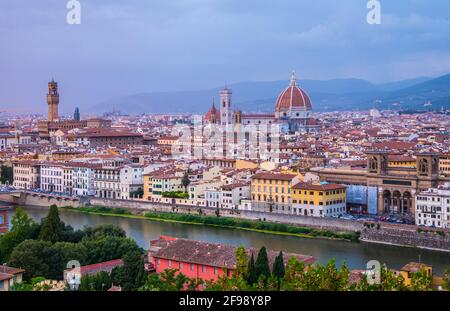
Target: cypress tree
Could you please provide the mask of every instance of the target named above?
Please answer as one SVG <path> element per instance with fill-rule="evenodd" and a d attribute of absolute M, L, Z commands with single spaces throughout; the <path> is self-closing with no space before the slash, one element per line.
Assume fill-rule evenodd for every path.
<path fill-rule="evenodd" d="M 63 230 L 64 225 L 59 218 L 59 214 L 58 209 L 56 205 L 51 205 L 48 215 L 43 222 L 39 235 L 39 239 L 44 241 L 48 241 L 54 243 L 62 240 Z"/>
<path fill-rule="evenodd" d="M 283 253 L 280 251 L 279 255 L 276 257 L 273 265 L 272 274 L 279 280 L 281 280 L 283 277 L 284 279 L 285 272 L 284 261 L 283 257 Z"/>
<path fill-rule="evenodd" d="M 248 263 L 247 273 L 246 280 L 249 285 L 253 285 L 256 281 L 257 280 L 256 275 L 255 264 L 254 257 L 253 253 L 252 253 L 250 261 Z"/>
<path fill-rule="evenodd" d="M 263 246 L 260 250 L 257 257 L 255 264 L 255 269 L 256 279 L 258 279 L 262 275 L 264 276 L 266 280 L 268 279 L 270 275 L 270 271 L 267 253 L 266 248 Z"/>

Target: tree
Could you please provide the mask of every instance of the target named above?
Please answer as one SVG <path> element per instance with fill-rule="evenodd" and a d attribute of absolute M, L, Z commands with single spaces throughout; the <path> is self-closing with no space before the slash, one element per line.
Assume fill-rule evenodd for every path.
<path fill-rule="evenodd" d="M 254 257 L 253 253 L 252 252 L 250 260 L 248 263 L 247 273 L 246 278 L 247 284 L 252 285 L 257 281 L 257 280 Z"/>
<path fill-rule="evenodd" d="M 94 275 L 85 275 L 81 277 L 80 284 L 78 290 L 81 291 L 107 291 L 112 285 L 112 281 L 111 277 L 107 272 L 103 271 L 100 272 Z"/>
<path fill-rule="evenodd" d="M 64 223 L 60 220 L 59 215 L 58 209 L 56 205 L 51 205 L 48 215 L 43 221 L 40 232 L 39 237 L 40 240 L 47 241 L 54 243 L 62 240 L 63 233 L 64 229 Z"/>
<path fill-rule="evenodd" d="M 255 271 L 256 277 L 259 281 L 260 275 L 264 276 L 265 281 L 266 280 L 268 279 L 270 275 L 270 271 L 268 258 L 266 249 L 263 245 L 260 250 L 257 257 L 255 264 Z"/>
<path fill-rule="evenodd" d="M 427 273 L 429 272 L 424 268 L 423 268 L 418 271 L 419 272 L 412 273 L 411 282 L 411 289 L 414 291 L 427 291 L 432 290 L 433 277 L 431 273 Z"/>
<path fill-rule="evenodd" d="M 141 253 L 137 251 L 133 251 L 128 253 L 123 257 L 124 265 L 121 267 L 117 267 L 114 272 L 113 277 L 114 284 L 120 285 L 125 291 L 129 291 L 136 290 L 142 286 L 144 282 L 145 271 L 144 270 L 144 263 L 143 258 Z"/>
<path fill-rule="evenodd" d="M 48 277 L 50 274 L 49 262 L 52 262 L 54 255 L 51 250 L 51 243 L 46 241 L 26 240 L 16 246 L 11 254 L 8 264 L 10 266 L 25 269 L 24 278 L 25 280 L 29 280 L 35 276 L 41 276 Z"/>
<path fill-rule="evenodd" d="M 236 250 L 236 267 L 235 274 L 239 276 L 246 276 L 246 275 L 248 271 L 248 259 L 246 251 L 244 247 L 243 246 L 239 246 Z"/>
<path fill-rule="evenodd" d="M 115 237 L 111 236 L 107 236 L 99 239 L 85 239 L 80 243 L 85 246 L 86 250 L 86 264 L 91 264 L 123 258 L 125 254 L 135 251 L 142 253 L 142 249 L 138 247 L 135 241 L 129 238 Z"/>
<path fill-rule="evenodd" d="M 182 273 L 178 273 L 178 269 L 167 269 L 159 274 L 153 273 L 149 275 L 145 281 L 144 285 L 139 289 L 142 291 L 179 291 L 183 290 L 185 286 L 193 282 L 192 280 L 188 278 Z"/>
<path fill-rule="evenodd" d="M 1 237 L 0 242 L 0 264 L 8 261 L 11 253 L 15 247 L 25 240 L 30 239 L 36 238 L 39 229 L 39 225 L 30 218 L 21 208 L 17 208 L 14 213 L 11 219 L 11 229 Z"/>
<path fill-rule="evenodd" d="M 2 165 L 0 168 L 0 172 L 1 172 L 0 177 L 0 181 L 2 184 L 9 183 L 7 184 L 12 184 L 13 182 L 13 170 L 12 166 L 10 166 Z"/>
<path fill-rule="evenodd" d="M 109 224 L 102 224 L 104 225 L 99 225 L 92 228 L 93 227 L 85 227 L 83 231 L 84 231 L 84 235 L 83 239 L 86 240 L 93 240 L 100 239 L 106 237 L 111 237 L 126 238 L 126 232 L 121 228 L 120 227 Z"/>
<path fill-rule="evenodd" d="M 283 255 L 284 254 L 280 251 L 278 256 L 275 259 L 273 266 L 272 273 L 279 281 L 283 279 L 284 278 L 285 270 Z"/>
<path fill-rule="evenodd" d="M 185 189 L 185 192 L 189 192 L 187 190 L 187 188 L 191 182 L 188 175 L 188 172 L 185 172 L 181 181 L 182 184 Z"/>
<path fill-rule="evenodd" d="M 450 268 L 446 270 L 445 273 L 443 280 L 442 287 L 443 290 L 450 291 Z"/>

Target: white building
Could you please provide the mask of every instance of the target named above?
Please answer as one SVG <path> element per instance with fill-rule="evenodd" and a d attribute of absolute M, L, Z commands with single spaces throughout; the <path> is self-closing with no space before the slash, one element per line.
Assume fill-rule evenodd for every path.
<path fill-rule="evenodd" d="M 49 162 L 41 164 L 40 173 L 40 188 L 45 191 L 49 192 L 64 193 L 63 178 L 64 167 L 62 163 L 53 163 Z"/>
<path fill-rule="evenodd" d="M 416 195 L 415 206 L 415 220 L 417 225 L 424 226 L 442 228 L 450 228 L 450 182 L 446 185 L 438 188 L 434 188 L 421 192 Z"/>
<path fill-rule="evenodd" d="M 251 197 L 250 190 L 251 188 L 249 184 L 241 183 L 237 183 L 233 184 L 225 185 L 221 187 L 221 202 L 220 207 L 230 209 L 237 209 L 243 199 L 250 199 Z"/>
<path fill-rule="evenodd" d="M 73 195 L 80 196 L 95 195 L 94 184 L 94 179 L 95 169 L 100 167 L 100 164 L 84 163 L 78 162 L 80 163 L 71 163 L 72 171 L 72 191 Z"/>
<path fill-rule="evenodd" d="M 130 193 L 139 189 L 139 188 L 143 189 L 143 176 L 144 168 L 140 165 L 126 165 L 120 169 L 120 198 L 124 200 L 130 200 Z"/>
<path fill-rule="evenodd" d="M 221 199 L 221 190 L 218 188 L 209 188 L 204 191 L 205 198 L 205 204 L 207 207 L 218 208 L 220 207 Z"/>
<path fill-rule="evenodd" d="M 39 162 L 30 160 L 22 161 L 13 162 L 13 186 L 18 189 L 35 189 L 40 187 L 40 166 Z"/>

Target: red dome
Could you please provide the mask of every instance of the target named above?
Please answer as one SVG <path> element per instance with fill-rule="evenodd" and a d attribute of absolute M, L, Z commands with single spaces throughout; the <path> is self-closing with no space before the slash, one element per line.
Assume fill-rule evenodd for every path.
<path fill-rule="evenodd" d="M 215 108 L 214 100 L 212 106 L 205 115 L 204 117 L 205 121 L 209 122 L 210 123 L 219 123 L 220 119 L 220 111 Z"/>
<path fill-rule="evenodd" d="M 312 104 L 310 99 L 306 92 L 299 88 L 296 82 L 295 72 L 293 73 L 291 79 L 291 83 L 279 96 L 276 103 L 275 110 L 277 112 L 284 112 L 292 110 L 290 109 L 299 110 L 305 110 L 309 111 L 312 110 Z"/>

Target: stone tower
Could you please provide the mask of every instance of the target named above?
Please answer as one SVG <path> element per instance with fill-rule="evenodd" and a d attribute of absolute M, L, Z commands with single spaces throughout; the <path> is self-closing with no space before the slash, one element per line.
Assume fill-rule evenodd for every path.
<path fill-rule="evenodd" d="M 79 109 L 77 106 L 74 112 L 74 120 L 76 121 L 80 121 L 80 114 Z"/>
<path fill-rule="evenodd" d="M 233 113 L 231 109 L 231 101 L 232 91 L 225 86 L 225 88 L 220 91 L 220 124 L 223 126 L 228 126 L 232 124 Z"/>
<path fill-rule="evenodd" d="M 48 83 L 48 92 L 47 96 L 48 110 L 48 121 L 56 121 L 59 119 L 58 110 L 59 101 L 58 84 L 52 78 L 52 81 Z"/>

